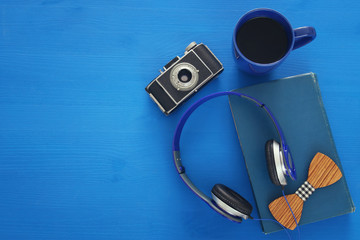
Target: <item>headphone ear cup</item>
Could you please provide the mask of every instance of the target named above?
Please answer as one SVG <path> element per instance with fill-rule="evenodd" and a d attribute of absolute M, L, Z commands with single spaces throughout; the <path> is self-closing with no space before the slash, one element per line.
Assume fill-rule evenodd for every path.
<path fill-rule="evenodd" d="M 278 176 L 278 171 L 276 168 L 276 161 L 275 157 L 280 158 L 280 154 L 281 154 L 279 150 L 275 150 L 277 144 L 277 149 L 279 149 L 279 144 L 274 140 L 270 140 L 266 142 L 265 149 L 267 165 L 269 176 L 271 180 L 275 185 L 282 186 L 286 185 L 285 175 L 284 177 L 283 175 L 283 184 L 281 184 L 281 183 Z M 278 154 L 278 156 L 275 156 L 275 154 Z M 280 160 L 281 159 L 277 160 L 280 161 Z M 284 182 L 285 180 L 285 184 Z"/>
<path fill-rule="evenodd" d="M 251 216 L 250 215 L 253 209 L 251 205 L 247 200 L 237 193 L 231 189 L 222 184 L 216 184 L 212 189 L 212 193 L 213 199 L 218 206 L 223 210 L 228 213 L 232 215 L 241 217 L 245 219 L 246 219 Z"/>

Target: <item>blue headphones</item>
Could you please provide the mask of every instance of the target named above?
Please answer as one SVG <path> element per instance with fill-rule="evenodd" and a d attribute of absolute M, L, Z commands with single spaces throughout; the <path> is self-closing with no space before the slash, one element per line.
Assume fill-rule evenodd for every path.
<path fill-rule="evenodd" d="M 237 193 L 224 185 L 220 184 L 216 184 L 211 190 L 212 198 L 209 197 L 196 187 L 185 173 L 185 168 L 182 163 L 180 155 L 180 138 L 182 130 L 189 116 L 202 104 L 214 98 L 226 95 L 235 95 L 251 101 L 264 110 L 273 122 L 280 139 L 280 144 L 274 140 L 267 141 L 265 147 L 267 166 L 270 178 L 273 183 L 282 187 L 286 185 L 286 176 L 289 176 L 292 180 L 296 180 L 296 173 L 288 145 L 286 144 L 284 135 L 276 119 L 267 106 L 256 99 L 245 94 L 234 92 L 219 92 L 207 96 L 194 103 L 183 115 L 176 128 L 173 141 L 173 153 L 174 163 L 177 171 L 184 182 L 195 194 L 203 200 L 213 209 L 220 214 L 233 221 L 240 222 L 244 219 L 251 218 L 252 206 L 247 200 Z"/>

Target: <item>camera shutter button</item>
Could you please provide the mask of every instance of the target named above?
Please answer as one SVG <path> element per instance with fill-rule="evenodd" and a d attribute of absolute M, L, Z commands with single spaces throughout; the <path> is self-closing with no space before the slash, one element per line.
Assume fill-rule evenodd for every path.
<path fill-rule="evenodd" d="M 185 52 L 187 52 L 197 45 L 198 44 L 194 41 L 192 42 L 185 48 Z"/>

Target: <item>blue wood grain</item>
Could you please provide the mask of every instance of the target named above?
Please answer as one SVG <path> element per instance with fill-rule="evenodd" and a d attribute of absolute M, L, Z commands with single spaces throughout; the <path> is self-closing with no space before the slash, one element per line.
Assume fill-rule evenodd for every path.
<path fill-rule="evenodd" d="M 212 211 L 186 188 L 177 175 L 171 159 L 171 139 L 177 122 L 183 112 L 194 100 L 213 92 L 238 88 L 252 84 L 312 71 L 317 73 L 326 111 L 355 205 L 359 205 L 360 191 L 359 157 L 360 85 L 358 76 L 360 52 L 359 1 L 234 1 L 230 2 L 212 1 L 43 1 L 1 0 L 0 6 L 0 239 L 230 239 L 287 239 L 283 232 L 264 236 L 258 222 L 246 221 L 239 225 L 228 221 Z M 189 119 L 182 140 L 184 162 L 193 181 L 206 192 L 210 193 L 211 187 L 217 182 L 232 186 L 254 205 L 254 201 L 227 101 L 225 97 L 204 106 Z M 239 17 L 247 11 L 257 7 L 269 7 L 279 11 L 288 17 L 293 27 L 312 25 L 317 29 L 318 38 L 307 46 L 293 52 L 283 64 L 270 75 L 255 77 L 244 74 L 237 69 L 232 59 L 231 44 L 232 31 Z M 185 47 L 192 41 L 205 42 L 224 64 L 225 71 L 169 117 L 164 117 L 144 91 L 145 86 L 157 75 L 160 68 L 176 55 L 182 55 Z M 359 217 L 356 213 L 301 227 L 302 239 L 357 239 L 359 234 Z"/>

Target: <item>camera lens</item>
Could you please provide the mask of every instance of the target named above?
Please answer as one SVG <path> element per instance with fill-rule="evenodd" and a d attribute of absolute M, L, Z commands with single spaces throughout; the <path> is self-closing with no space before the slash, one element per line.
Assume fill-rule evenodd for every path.
<path fill-rule="evenodd" d="M 184 69 L 180 70 L 178 74 L 178 78 L 180 81 L 185 83 L 191 80 L 192 76 L 191 72 L 187 69 Z"/>
<path fill-rule="evenodd" d="M 171 69 L 170 76 L 170 81 L 174 88 L 178 91 L 190 91 L 196 87 L 198 83 L 199 77 L 198 71 L 194 66 L 189 63 L 185 62 L 180 62 L 182 63 L 175 64 L 175 66 Z"/>

